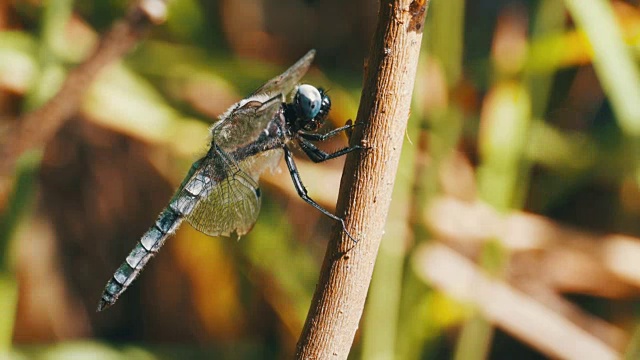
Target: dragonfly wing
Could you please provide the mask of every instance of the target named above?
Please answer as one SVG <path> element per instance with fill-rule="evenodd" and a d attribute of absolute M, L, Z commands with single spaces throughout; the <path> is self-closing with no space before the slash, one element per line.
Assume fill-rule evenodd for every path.
<path fill-rule="evenodd" d="M 268 170 L 272 171 L 276 171 L 280 162 L 283 157 L 283 151 L 281 147 L 274 149 L 262 152 L 246 159 L 240 163 L 240 168 L 247 174 L 249 174 L 257 183 L 260 176 L 263 172 Z"/>
<path fill-rule="evenodd" d="M 208 163 L 202 166 L 200 175 L 195 175 L 208 180 L 202 183 L 204 187 L 201 197 L 192 210 L 186 217 L 190 224 L 199 231 L 212 236 L 222 235 L 229 236 L 233 231 L 242 236 L 249 232 L 257 219 L 261 202 L 261 195 L 257 182 L 248 172 L 244 171 L 222 151 L 218 150 L 208 159 Z M 186 186 L 184 191 L 189 190 Z"/>
<path fill-rule="evenodd" d="M 198 230 L 209 235 L 228 235 L 234 231 L 241 235 L 246 234 L 253 226 L 257 218 L 261 201 L 259 188 L 257 183 L 260 175 L 264 170 L 276 168 L 282 156 L 282 150 L 276 149 L 261 152 L 248 158 L 232 159 L 229 154 L 243 147 L 256 142 L 272 122 L 280 115 L 284 98 L 296 85 L 308 70 L 315 55 L 315 50 L 311 50 L 282 74 L 269 81 L 246 99 L 233 106 L 212 128 L 212 146 L 218 147 L 200 170 L 205 177 L 212 180 L 207 185 L 206 195 L 202 196 L 191 213 L 185 215 L 188 221 Z"/>
<path fill-rule="evenodd" d="M 277 115 L 282 109 L 282 105 L 285 100 L 285 96 L 291 92 L 308 70 L 315 55 L 315 50 L 311 50 L 282 74 L 270 80 L 248 97 L 230 108 L 227 112 L 221 116 L 221 120 L 213 125 L 211 132 L 215 143 L 228 152 L 232 152 L 238 148 L 256 140 L 260 134 Z"/>
<path fill-rule="evenodd" d="M 285 96 L 288 95 L 299 82 L 302 77 L 306 74 L 315 56 L 315 50 L 312 49 L 282 74 L 270 80 L 252 94 L 254 95 L 265 94 L 271 97 L 281 94 Z"/>
<path fill-rule="evenodd" d="M 214 143 L 215 143 L 227 152 L 231 152 L 256 140 L 269 124 L 278 114 L 282 107 L 282 96 L 275 96 L 263 102 L 258 100 L 252 100 L 245 102 L 241 102 L 237 105 L 220 121 L 213 125 L 212 131 Z"/>

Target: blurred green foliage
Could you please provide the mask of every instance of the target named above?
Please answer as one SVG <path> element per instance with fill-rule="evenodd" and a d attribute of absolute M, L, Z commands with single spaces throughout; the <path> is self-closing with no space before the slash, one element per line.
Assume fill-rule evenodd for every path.
<path fill-rule="evenodd" d="M 169 17 L 120 62 L 106 69 L 86 93 L 78 116 L 43 152 L 44 174 L 37 174 L 38 156 L 26 156 L 16 176 L 12 197 L 0 206 L 0 313 L 15 316 L 0 316 L 0 350 L 14 358 L 245 358 L 290 358 L 309 305 L 331 223 L 297 200 L 286 174 L 268 174 L 263 182 L 267 197 L 254 230 L 239 242 L 208 238 L 185 225 L 125 297 L 129 298 L 105 315 L 92 314 L 104 282 L 137 239 L 127 232 L 143 233 L 166 198 L 143 190 L 177 186 L 191 163 L 207 146 L 207 128 L 226 108 L 276 74 L 310 47 L 318 48 L 318 61 L 304 80 L 330 89 L 333 127 L 356 115 L 362 64 L 374 24 L 375 2 L 363 0 L 348 6 L 337 1 L 248 2 L 187 0 L 171 2 Z M 638 131 L 640 96 L 637 65 L 640 11 L 632 2 L 594 0 L 480 1 L 433 1 L 430 6 L 409 126 L 391 208 L 363 320 L 351 357 L 367 359 L 540 358 L 542 354 L 494 329 L 473 304 L 462 304 L 417 276 L 411 264 L 416 248 L 435 240 L 426 215 L 433 200 L 444 196 L 483 201 L 505 215 L 521 209 L 592 231 L 640 236 L 640 179 Z M 85 59 L 111 24 L 125 13 L 129 1 L 67 1 L 16 1 L 0 7 L 0 112 L 2 121 L 39 107 L 56 92 L 69 70 Z M 327 207 L 334 205 L 339 162 L 323 165 L 300 164 L 311 194 Z M 597 315 L 632 334 L 638 291 L 621 300 L 603 297 L 575 302 L 579 307 L 592 301 L 605 304 Z M 481 268 L 497 279 L 506 279 L 512 254 L 492 238 L 475 257 Z M 46 210 L 37 192 L 46 184 L 70 199 Z M 49 253 L 26 248 L 29 238 L 56 239 Z M 62 285 L 37 276 L 40 262 Z M 148 214 L 126 210 L 127 200 L 142 204 Z M 34 222 L 51 223 L 50 233 L 32 230 Z M 144 183 L 135 170 L 143 164 L 150 181 Z M 59 218 L 67 213 L 73 220 L 69 230 Z M 43 295 L 36 291 L 48 284 L 54 289 Z M 122 150 L 123 158 L 101 155 Z M 328 146 L 343 147 L 345 138 Z M 282 35 L 280 29 L 298 29 Z"/>

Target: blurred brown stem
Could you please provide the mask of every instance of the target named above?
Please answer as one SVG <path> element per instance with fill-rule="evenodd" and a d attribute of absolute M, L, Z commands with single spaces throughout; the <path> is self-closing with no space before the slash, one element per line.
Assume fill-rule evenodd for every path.
<path fill-rule="evenodd" d="M 605 342 L 574 323 L 561 314 L 546 306 L 530 296 L 490 276 L 478 266 L 448 247 L 440 244 L 433 244 L 419 247 L 413 259 L 413 263 L 416 274 L 434 287 L 463 302 L 475 304 L 484 317 L 503 330 L 551 358 L 574 359 L 620 359 L 619 353 Z M 579 312 L 583 324 L 590 324 L 592 328 L 600 329 L 612 342 L 620 344 L 622 339 L 621 332 L 612 326 L 602 326 L 603 322 L 595 323 Z"/>
<path fill-rule="evenodd" d="M 359 241 L 356 245 L 346 236 L 335 232 L 329 244 L 322 267 L 319 280 L 302 334 L 297 345 L 296 359 L 346 359 L 353 341 L 363 309 L 387 215 L 405 133 L 422 37 L 422 32 L 428 6 L 428 0 L 380 0 L 378 23 L 367 63 L 365 67 L 365 79 L 356 123 L 363 124 L 362 137 L 356 132 L 351 140 L 369 148 L 348 158 L 342 180 L 338 209 L 338 214 L 345 214 L 346 226 Z"/>
<path fill-rule="evenodd" d="M 130 50 L 144 35 L 152 25 L 163 22 L 166 16 L 167 0 L 138 0 L 132 7 L 124 19 L 115 23 L 111 29 L 102 37 L 94 53 L 81 64 L 71 71 L 56 95 L 40 108 L 16 120 L 13 126 L 4 137 L 4 141 L 0 146 L 0 176 L 7 178 L 13 173 L 17 159 L 28 150 L 44 146 L 64 123 L 76 112 L 86 91 L 102 69 L 120 58 Z"/>

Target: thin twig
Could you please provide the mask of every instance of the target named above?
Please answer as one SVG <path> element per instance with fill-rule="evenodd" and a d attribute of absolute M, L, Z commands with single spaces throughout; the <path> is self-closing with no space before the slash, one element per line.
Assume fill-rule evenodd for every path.
<path fill-rule="evenodd" d="M 338 214 L 345 214 L 346 226 L 359 241 L 356 245 L 343 234 L 334 233 L 327 250 L 318 283 L 304 328 L 297 346 L 296 359 L 346 359 L 353 341 L 363 309 L 387 215 L 407 122 L 422 37 L 422 31 L 429 1 L 423 0 L 381 0 L 378 23 L 365 71 L 365 80 L 356 124 L 363 123 L 363 135 L 354 134 L 352 141 L 369 148 L 348 158 L 342 181 L 338 209 Z"/>
<path fill-rule="evenodd" d="M 511 269 L 535 269 L 524 274 L 520 271 L 516 271 L 521 278 L 526 274 L 543 280 L 556 291 L 582 293 L 609 298 L 625 298 L 637 295 L 640 287 L 640 276 L 637 265 L 640 261 L 640 239 L 620 234 L 595 234 L 570 228 L 542 216 L 524 212 L 514 212 L 508 215 L 502 215 L 482 202 L 465 202 L 446 197 L 433 202 L 425 215 L 425 219 L 434 235 L 466 253 L 475 252 L 490 239 L 499 239 L 500 243 L 512 254 Z M 531 266 L 532 262 L 537 262 L 540 266 Z"/>
<path fill-rule="evenodd" d="M 530 345 L 549 357 L 568 359 L 620 359 L 620 354 L 601 340 L 592 335 L 562 316 L 549 309 L 526 294 L 511 287 L 506 283 L 492 279 L 470 261 L 444 245 L 435 244 L 428 246 L 422 246 L 416 253 L 413 263 L 417 274 L 437 288 L 462 301 L 473 302 L 487 319 L 508 333 Z"/>
<path fill-rule="evenodd" d="M 168 0 L 138 0 L 123 19 L 115 23 L 111 29 L 103 36 L 94 53 L 81 64 L 71 71 L 56 95 L 40 108 L 14 121 L 15 126 L 8 131 L 3 142 L 0 146 L 0 176 L 6 178 L 12 174 L 18 157 L 28 150 L 43 147 L 64 123 L 76 112 L 88 88 L 102 69 L 119 59 L 134 47 L 152 25 L 162 23 L 166 16 L 166 9 Z"/>

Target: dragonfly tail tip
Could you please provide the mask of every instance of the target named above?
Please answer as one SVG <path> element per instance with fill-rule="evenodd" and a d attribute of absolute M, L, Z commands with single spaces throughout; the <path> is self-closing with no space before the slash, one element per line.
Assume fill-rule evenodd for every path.
<path fill-rule="evenodd" d="M 100 312 L 110 307 L 112 304 L 108 302 L 103 299 L 101 299 L 96 310 L 96 312 Z"/>

